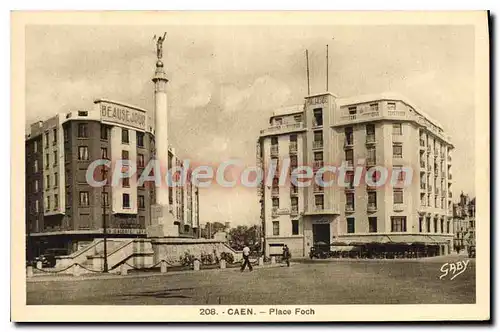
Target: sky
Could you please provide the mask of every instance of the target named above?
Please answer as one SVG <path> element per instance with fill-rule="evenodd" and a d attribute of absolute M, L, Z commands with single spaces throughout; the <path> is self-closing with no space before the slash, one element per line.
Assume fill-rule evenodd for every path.
<path fill-rule="evenodd" d="M 451 137 L 454 145 L 452 172 L 454 176 L 453 190 L 456 198 L 461 191 L 474 195 L 474 28 L 470 26 L 352 26 L 136 26 L 86 26 L 41 25 L 26 27 L 26 124 L 45 119 L 61 112 L 92 108 L 94 99 L 105 98 L 120 101 L 153 111 L 153 77 L 156 58 L 154 35 L 168 32 L 163 47 L 163 60 L 168 78 L 169 142 L 181 157 L 189 159 L 198 164 L 216 165 L 230 159 L 240 160 L 244 165 L 254 166 L 256 161 L 256 140 L 260 130 L 266 127 L 274 109 L 287 105 L 302 104 L 307 93 L 305 49 L 309 50 L 311 84 L 311 93 L 325 92 L 326 47 L 329 43 L 329 90 L 340 97 L 346 97 L 391 91 L 403 94 L 438 122 Z M 256 189 L 211 187 L 200 191 L 200 221 L 229 221 L 233 226 L 259 223 L 260 207 Z"/>

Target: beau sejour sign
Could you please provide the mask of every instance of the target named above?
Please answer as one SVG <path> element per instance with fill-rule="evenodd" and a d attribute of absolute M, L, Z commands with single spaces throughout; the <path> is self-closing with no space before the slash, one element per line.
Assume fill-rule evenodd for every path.
<path fill-rule="evenodd" d="M 142 110 L 112 102 L 103 100 L 96 100 L 94 104 L 97 104 L 100 112 L 102 122 L 115 123 L 120 124 L 135 128 L 144 131 L 146 128 L 146 113 Z"/>

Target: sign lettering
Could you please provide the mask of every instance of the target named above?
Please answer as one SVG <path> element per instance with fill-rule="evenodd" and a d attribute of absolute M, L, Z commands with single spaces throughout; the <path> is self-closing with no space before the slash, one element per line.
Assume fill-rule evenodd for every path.
<path fill-rule="evenodd" d="M 99 103 L 99 107 L 102 121 L 120 124 L 132 127 L 141 130 L 145 130 L 146 126 L 146 116 L 145 112 L 135 109 L 102 101 Z"/>

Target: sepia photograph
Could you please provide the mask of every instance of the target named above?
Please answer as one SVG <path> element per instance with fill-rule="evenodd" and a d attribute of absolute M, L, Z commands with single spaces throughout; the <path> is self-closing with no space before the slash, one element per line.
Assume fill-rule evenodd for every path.
<path fill-rule="evenodd" d="M 111 12 L 105 13 L 13 12 L 12 26 L 13 73 L 12 174 L 13 280 L 12 304 L 19 321 L 71 320 L 108 321 L 216 321 L 489 320 L 489 58 L 488 13 L 479 12 L 344 12 L 233 12 Z M 129 306 L 138 307 L 145 315 L 131 314 Z"/>

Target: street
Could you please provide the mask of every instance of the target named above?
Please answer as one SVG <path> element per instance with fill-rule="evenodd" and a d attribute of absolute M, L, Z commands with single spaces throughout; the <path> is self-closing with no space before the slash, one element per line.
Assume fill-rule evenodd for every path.
<path fill-rule="evenodd" d="M 144 276 L 111 279 L 31 282 L 27 283 L 27 304 L 32 305 L 86 305 L 156 305 L 249 304 L 253 305 L 302 304 L 453 304 L 475 303 L 475 261 L 471 260 L 464 272 L 452 280 L 448 277 L 440 279 L 442 262 L 454 262 L 449 259 L 444 261 L 344 261 L 333 261 L 319 260 L 296 263 L 289 268 L 283 267 L 256 269 L 252 272 L 246 271 L 242 273 L 237 269 L 205 271 L 183 274 Z"/>

